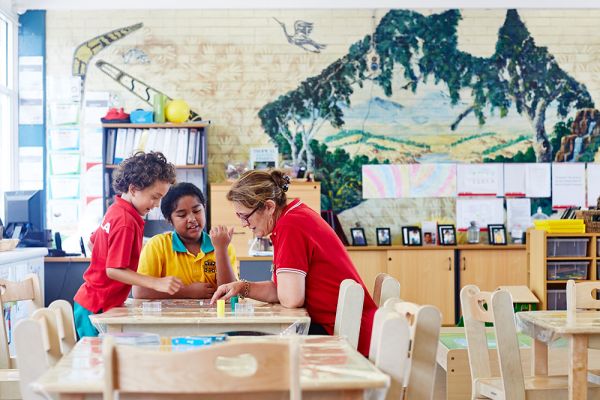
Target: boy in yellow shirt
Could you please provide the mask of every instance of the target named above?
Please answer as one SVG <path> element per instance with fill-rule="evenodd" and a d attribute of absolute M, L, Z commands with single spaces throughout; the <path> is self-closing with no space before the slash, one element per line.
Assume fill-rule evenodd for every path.
<path fill-rule="evenodd" d="M 151 238 L 142 249 L 137 273 L 156 277 L 171 276 L 179 277 L 184 285 L 179 291 L 171 295 L 140 286 L 133 286 L 133 295 L 137 298 L 153 299 L 166 298 L 211 298 L 214 292 L 219 285 L 237 280 L 237 273 L 232 267 L 236 262 L 235 249 L 230 245 L 233 230 L 222 226 L 216 226 L 210 229 L 210 235 L 203 231 L 206 221 L 206 201 L 200 189 L 191 183 L 183 182 L 171 187 L 161 202 L 161 210 L 164 216 L 174 227 L 174 231 L 157 235 Z"/>

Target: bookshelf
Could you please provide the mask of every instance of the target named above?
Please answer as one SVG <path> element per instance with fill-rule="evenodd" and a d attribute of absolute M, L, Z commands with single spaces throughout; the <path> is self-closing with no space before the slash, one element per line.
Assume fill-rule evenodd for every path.
<path fill-rule="evenodd" d="M 600 261 L 598 241 L 600 237 L 600 233 L 550 233 L 540 230 L 530 230 L 528 234 L 527 245 L 529 268 L 529 284 L 530 288 L 540 301 L 540 309 L 566 309 L 566 283 L 568 279 L 580 280 L 599 280 L 598 265 Z"/>
<path fill-rule="evenodd" d="M 107 209 L 114 200 L 115 191 L 112 187 L 112 174 L 121 161 L 138 151 L 159 151 L 166 155 L 167 160 L 175 165 L 177 172 L 177 182 L 193 182 L 207 197 L 207 150 L 206 135 L 211 121 L 203 121 L 201 122 L 176 124 L 170 123 L 153 124 L 113 123 L 102 124 L 102 155 L 103 177 L 103 212 Z M 160 230 L 166 223 L 153 215 L 148 217 L 146 224 L 146 231 Z"/>

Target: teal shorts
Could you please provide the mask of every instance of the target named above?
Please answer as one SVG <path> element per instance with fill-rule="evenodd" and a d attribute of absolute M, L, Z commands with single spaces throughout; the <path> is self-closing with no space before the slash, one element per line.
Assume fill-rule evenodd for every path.
<path fill-rule="evenodd" d="M 76 302 L 74 302 L 74 313 L 75 325 L 78 337 L 81 338 L 86 336 L 97 337 L 99 334 L 98 330 L 94 327 L 89 318 L 89 316 L 95 314 L 80 305 Z"/>

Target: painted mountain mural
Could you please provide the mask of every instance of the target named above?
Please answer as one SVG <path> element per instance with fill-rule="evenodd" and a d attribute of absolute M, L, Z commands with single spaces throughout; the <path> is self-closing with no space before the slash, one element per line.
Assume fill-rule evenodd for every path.
<path fill-rule="evenodd" d="M 565 72 L 546 48 L 537 45 L 516 10 L 507 10 L 504 22 L 498 31 L 494 54 L 489 57 L 478 57 L 462 51 L 457 46 L 457 25 L 461 18 L 460 10 L 451 10 L 427 16 L 411 10 L 391 10 L 381 20 L 373 33 L 350 46 L 348 53 L 325 68 L 319 75 L 307 78 L 296 88 L 263 107 L 259 112 L 262 126 L 283 152 L 296 165 L 303 164 L 321 180 L 323 207 L 339 212 L 361 203 L 361 165 L 372 163 L 436 162 L 453 161 L 528 161 L 549 162 L 553 160 L 561 144 L 561 137 L 569 135 L 570 118 L 578 110 L 593 108 L 594 104 L 586 87 Z"/>

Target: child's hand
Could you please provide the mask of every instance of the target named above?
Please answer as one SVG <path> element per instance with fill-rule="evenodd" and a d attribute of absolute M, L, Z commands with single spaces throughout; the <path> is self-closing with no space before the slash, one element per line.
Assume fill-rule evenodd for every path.
<path fill-rule="evenodd" d="M 228 228 L 225 226 L 215 226 L 211 228 L 211 229 L 209 234 L 212 242 L 215 248 L 226 249 L 231 241 L 233 235 L 234 227 Z"/>
<path fill-rule="evenodd" d="M 193 294 L 189 297 L 196 298 L 207 299 L 212 297 L 216 289 L 212 284 L 208 283 L 199 282 L 195 282 L 185 287 L 187 288 L 186 293 L 190 293 L 189 290 Z"/>
<path fill-rule="evenodd" d="M 167 277 L 158 278 L 155 280 L 153 289 L 157 291 L 167 293 L 171 295 L 175 294 L 177 292 L 184 286 L 182 281 L 178 278 L 173 276 L 165 276 Z"/>

